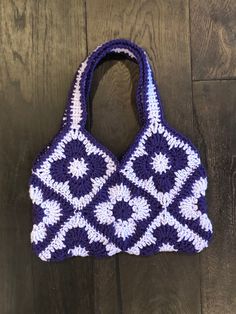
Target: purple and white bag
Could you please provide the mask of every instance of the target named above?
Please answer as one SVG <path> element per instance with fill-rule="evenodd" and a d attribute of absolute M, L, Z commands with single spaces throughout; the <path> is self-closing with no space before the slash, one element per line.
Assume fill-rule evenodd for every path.
<path fill-rule="evenodd" d="M 144 50 L 128 40 L 116 39 L 105 43 L 95 49 L 80 66 L 75 76 L 60 131 L 46 148 L 37 158 L 33 166 L 30 182 L 30 194 L 33 204 L 33 228 L 31 234 L 31 240 L 34 252 L 44 261 L 58 261 L 75 256 L 111 256 L 120 252 L 138 255 L 149 255 L 165 251 L 171 251 L 192 253 L 199 252 L 207 246 L 212 234 L 212 225 L 207 214 L 205 194 L 207 186 L 207 178 L 197 150 L 189 140 L 168 126 L 163 116 L 160 98 L 148 57 Z M 106 55 L 121 54 L 137 62 L 139 66 L 139 79 L 136 97 L 137 108 L 142 126 L 131 146 L 120 160 L 108 149 L 99 143 L 85 128 L 87 115 L 86 108 L 93 73 L 97 65 Z"/>

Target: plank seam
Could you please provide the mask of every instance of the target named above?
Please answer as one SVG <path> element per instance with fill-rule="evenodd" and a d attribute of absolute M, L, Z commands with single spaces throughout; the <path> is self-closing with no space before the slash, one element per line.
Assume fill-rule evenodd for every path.
<path fill-rule="evenodd" d="M 192 49 L 192 45 L 191 36 L 192 32 L 191 23 L 191 7 L 190 0 L 188 0 L 188 11 L 189 31 L 188 29 L 189 35 L 189 44 L 190 62 L 190 68 L 191 76 L 190 74 L 191 80 L 191 95 L 192 103 L 191 101 L 192 109 L 192 122 L 194 126 L 195 107 L 194 105 L 193 94 L 193 70 Z M 200 308 L 200 312 L 201 314 L 203 313 L 202 302 L 202 289 L 201 266 L 201 257 L 200 255 L 198 259 L 199 275 L 199 286 Z M 193 131 L 195 134 L 194 128 Z M 198 120 L 197 121 L 198 123 Z"/>

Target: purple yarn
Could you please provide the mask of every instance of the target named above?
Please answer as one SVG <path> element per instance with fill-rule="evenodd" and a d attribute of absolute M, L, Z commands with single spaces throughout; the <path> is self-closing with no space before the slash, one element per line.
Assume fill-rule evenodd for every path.
<path fill-rule="evenodd" d="M 168 126 L 163 116 L 159 94 L 146 51 L 126 39 L 117 39 L 105 43 L 94 50 L 81 65 L 77 71 L 70 92 L 60 131 L 39 155 L 34 163 L 30 180 L 30 195 L 33 205 L 33 228 L 31 234 L 31 241 L 34 252 L 44 261 L 58 261 L 74 256 L 111 256 L 120 252 L 138 255 L 149 255 L 165 251 L 196 253 L 207 247 L 212 235 L 212 226 L 207 214 L 205 195 L 207 180 L 205 171 L 201 163 L 198 151 L 190 141 Z M 136 95 L 136 100 L 139 117 L 142 125 L 133 143 L 120 160 L 109 150 L 98 142 L 85 128 L 87 114 L 86 109 L 93 73 L 96 67 L 107 55 L 121 54 L 137 62 L 139 66 L 139 80 Z"/>

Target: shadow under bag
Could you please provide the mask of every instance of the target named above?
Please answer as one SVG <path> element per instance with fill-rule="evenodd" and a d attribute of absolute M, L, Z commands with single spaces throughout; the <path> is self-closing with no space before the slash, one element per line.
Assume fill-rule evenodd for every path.
<path fill-rule="evenodd" d="M 205 195 L 207 184 L 206 174 L 200 160 L 198 151 L 189 140 L 168 126 L 163 116 L 159 94 L 146 52 L 135 44 L 127 40 L 117 39 L 105 43 L 94 50 L 80 66 L 73 82 L 60 131 L 46 148 L 37 158 L 33 166 L 30 182 L 30 195 L 33 205 L 33 228 L 31 234 L 31 240 L 34 252 L 44 261 L 58 261 L 75 256 L 111 256 L 120 252 L 138 255 L 150 255 L 158 252 L 169 251 L 196 253 L 207 247 L 212 234 L 212 225 L 207 214 Z M 136 98 L 141 127 L 133 143 L 120 160 L 110 151 L 96 140 L 85 128 L 87 115 L 86 111 L 92 76 L 97 65 L 107 56 L 120 54 L 139 63 L 139 79 Z"/>

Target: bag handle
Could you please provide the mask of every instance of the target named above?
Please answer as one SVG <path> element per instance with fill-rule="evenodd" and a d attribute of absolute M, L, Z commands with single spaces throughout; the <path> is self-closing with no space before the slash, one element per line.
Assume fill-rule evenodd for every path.
<path fill-rule="evenodd" d="M 71 128 L 76 129 L 81 127 L 84 128 L 87 120 L 87 104 L 88 96 L 94 71 L 98 64 L 109 54 L 122 54 L 137 62 L 139 66 L 139 76 L 138 87 L 136 93 L 136 100 L 139 117 L 142 123 L 158 122 L 162 116 L 162 112 L 160 102 L 160 98 L 153 74 L 146 52 L 135 44 L 125 39 L 116 39 L 107 42 L 97 47 L 81 64 L 76 73 L 68 99 L 68 104 L 64 116 L 64 124 L 69 123 Z"/>

